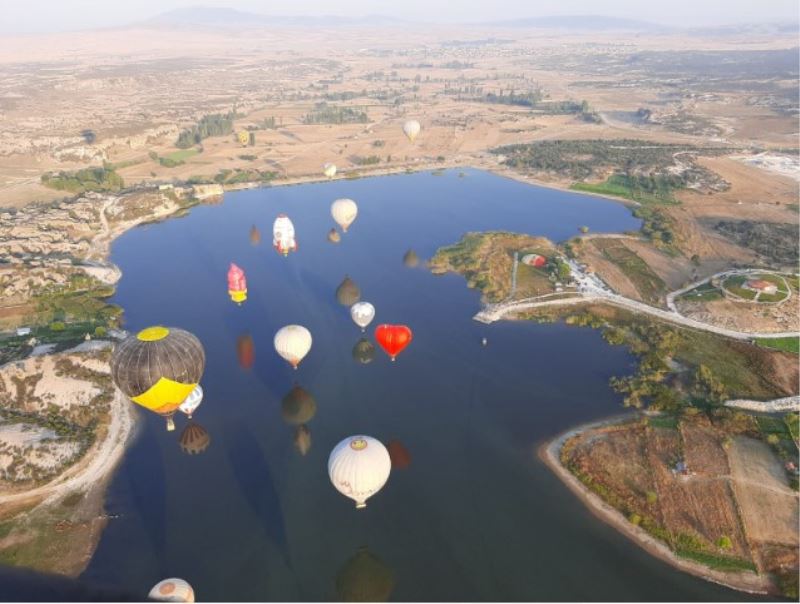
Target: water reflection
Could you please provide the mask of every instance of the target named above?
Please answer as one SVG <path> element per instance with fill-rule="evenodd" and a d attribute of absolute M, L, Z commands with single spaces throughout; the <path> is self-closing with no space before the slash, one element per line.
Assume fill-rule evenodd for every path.
<path fill-rule="evenodd" d="M 410 466 L 411 462 L 411 455 L 407 448 L 398 440 L 393 439 L 387 444 L 387 448 L 391 460 L 392 468 L 395 469 L 404 469 Z"/>
<path fill-rule="evenodd" d="M 420 261 L 418 256 L 413 249 L 409 249 L 403 256 L 403 263 L 406 267 L 413 268 L 418 266 Z"/>
<path fill-rule="evenodd" d="M 295 430 L 293 438 L 293 443 L 298 452 L 303 456 L 307 454 L 311 447 L 312 442 L 310 429 L 305 425 L 299 425 Z"/>
<path fill-rule="evenodd" d="M 316 402 L 314 398 L 310 393 L 300 386 L 296 384 L 285 396 L 282 401 L 281 408 L 281 413 L 285 422 L 295 426 L 305 424 L 311 420 L 316 413 Z"/>
<path fill-rule="evenodd" d="M 360 300 L 361 294 L 359 287 L 348 275 L 344 279 L 338 287 L 336 291 L 336 299 L 341 305 L 349 307 L 351 306 Z"/>
<path fill-rule="evenodd" d="M 258 246 L 261 241 L 261 234 L 258 228 L 254 225 L 252 225 L 249 235 L 250 243 L 254 246 Z"/>
<path fill-rule="evenodd" d="M 381 559 L 369 551 L 366 546 L 362 546 L 340 569 L 336 577 L 336 595 L 340 601 L 349 602 L 387 602 L 395 586 L 394 573 Z"/>
<path fill-rule="evenodd" d="M 248 370 L 253 366 L 255 357 L 254 342 L 252 336 L 248 333 L 239 336 L 236 345 L 238 361 L 242 368 Z"/>
<path fill-rule="evenodd" d="M 327 236 L 328 241 L 332 243 L 339 243 L 341 240 L 341 236 L 335 228 L 331 228 Z"/>
<path fill-rule="evenodd" d="M 189 455 L 196 455 L 205 451 L 210 444 L 211 439 L 208 431 L 199 424 L 191 420 L 181 433 L 179 440 L 180 447 L 183 452 Z"/>
<path fill-rule="evenodd" d="M 361 364 L 368 364 L 373 361 L 375 354 L 375 348 L 371 341 L 365 338 L 360 338 L 352 350 L 352 356 L 355 361 Z"/>

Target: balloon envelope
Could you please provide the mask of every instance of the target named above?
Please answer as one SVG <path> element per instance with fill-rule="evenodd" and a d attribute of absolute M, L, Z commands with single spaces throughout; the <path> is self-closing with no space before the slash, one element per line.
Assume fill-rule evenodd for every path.
<path fill-rule="evenodd" d="M 357 284 L 347 275 L 338 287 L 336 291 L 336 297 L 338 302 L 344 306 L 350 307 L 360 300 L 361 293 Z"/>
<path fill-rule="evenodd" d="M 205 367 L 205 354 L 202 344 L 194 335 L 182 329 L 153 326 L 129 336 L 115 347 L 111 361 L 111 372 L 113 380 L 119 390 L 133 401 L 149 410 L 166 417 L 169 431 L 175 428 L 170 418 L 199 383 Z"/>
<path fill-rule="evenodd" d="M 350 310 L 351 318 L 363 331 L 370 324 L 374 318 L 376 313 L 375 308 L 370 302 L 357 302 L 351 306 Z"/>
<path fill-rule="evenodd" d="M 295 230 L 292 221 L 284 214 L 279 214 L 273 225 L 273 246 L 278 252 L 286 256 L 291 251 L 296 251 L 297 247 L 295 236 Z"/>
<path fill-rule="evenodd" d="M 411 456 L 409 451 L 402 443 L 397 440 L 391 440 L 387 445 L 387 449 L 390 457 L 393 469 L 405 469 L 411 464 Z"/>
<path fill-rule="evenodd" d="M 312 343 L 312 337 L 310 332 L 305 327 L 298 325 L 289 325 L 280 329 L 276 334 L 274 338 L 274 346 L 279 355 L 296 368 L 310 350 Z"/>
<path fill-rule="evenodd" d="M 329 242 L 335 243 L 339 243 L 341 241 L 341 237 L 337 230 L 333 228 L 329 231 L 329 232 L 327 237 Z"/>
<path fill-rule="evenodd" d="M 147 597 L 153 600 L 165 602 L 176 602 L 191 603 L 195 602 L 195 597 L 193 589 L 188 582 L 178 578 L 170 578 L 157 583 L 151 590 Z"/>
<path fill-rule="evenodd" d="M 412 331 L 406 325 L 396 325 L 382 324 L 377 327 L 375 331 L 375 339 L 390 357 L 394 360 L 399 353 L 405 349 L 412 340 L 413 336 Z"/>
<path fill-rule="evenodd" d="M 331 206 L 331 213 L 334 219 L 344 232 L 347 232 L 348 227 L 353 223 L 356 218 L 358 211 L 357 205 L 352 199 L 342 198 L 334 201 Z"/>
<path fill-rule="evenodd" d="M 403 131 L 407 138 L 413 143 L 417 137 L 420 132 L 421 126 L 419 122 L 415 120 L 409 120 L 404 123 L 403 127 Z"/>
<path fill-rule="evenodd" d="M 335 176 L 337 172 L 337 168 L 335 164 L 331 163 L 326 163 L 323 167 L 323 173 L 326 177 L 331 178 Z"/>
<path fill-rule="evenodd" d="M 412 250 L 408 250 L 403 257 L 403 263 L 405 266 L 413 268 L 418 266 L 419 262 L 419 258 L 416 253 Z"/>
<path fill-rule="evenodd" d="M 190 393 L 179 407 L 179 410 L 185 414 L 191 419 L 194 411 L 199 407 L 203 400 L 204 393 L 201 385 L 198 384 Z"/>
<path fill-rule="evenodd" d="M 356 508 L 366 508 L 366 500 L 380 490 L 388 480 L 391 469 L 391 460 L 385 446 L 375 438 L 363 435 L 357 435 L 346 438 L 334 447 L 329 457 L 328 466 L 329 476 L 332 483 L 338 491 L 356 502 Z"/>

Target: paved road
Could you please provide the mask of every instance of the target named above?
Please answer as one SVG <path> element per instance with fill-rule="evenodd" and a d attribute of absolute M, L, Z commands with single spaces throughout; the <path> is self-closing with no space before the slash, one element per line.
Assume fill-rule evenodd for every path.
<path fill-rule="evenodd" d="M 679 290 L 668 296 L 668 306 L 671 302 L 670 310 L 662 309 L 616 294 L 594 275 L 585 272 L 575 260 L 567 260 L 577 285 L 577 290 L 573 296 L 554 300 L 539 297 L 487 306 L 474 317 L 475 320 L 486 323 L 492 323 L 511 313 L 543 307 L 561 305 L 573 305 L 588 302 L 602 302 L 636 312 L 650 315 L 677 325 L 709 332 L 739 340 L 750 340 L 758 338 L 800 337 L 800 332 L 756 333 L 744 332 L 723 328 L 686 317 L 674 310 L 674 297 L 687 289 Z"/>

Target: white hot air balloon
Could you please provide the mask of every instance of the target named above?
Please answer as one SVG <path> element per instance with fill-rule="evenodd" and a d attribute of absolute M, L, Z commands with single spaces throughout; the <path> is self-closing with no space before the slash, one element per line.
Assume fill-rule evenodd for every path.
<path fill-rule="evenodd" d="M 193 413 L 201 404 L 204 395 L 202 387 L 198 384 L 190 393 L 179 407 L 179 410 L 185 414 L 191 419 Z"/>
<path fill-rule="evenodd" d="M 287 361 L 296 369 L 298 365 L 308 353 L 312 344 L 312 336 L 308 329 L 299 325 L 289 325 L 282 328 L 275 334 L 274 341 L 274 346 L 279 355 Z"/>
<path fill-rule="evenodd" d="M 195 603 L 195 596 L 194 591 L 190 584 L 183 579 L 175 578 L 170 578 L 161 581 L 152 588 L 148 596 L 152 600 L 164 602 Z"/>
<path fill-rule="evenodd" d="M 420 123 L 415 120 L 410 120 L 405 122 L 403 126 L 403 131 L 409 141 L 413 143 L 417 137 L 421 129 Z"/>
<path fill-rule="evenodd" d="M 357 510 L 366 507 L 366 500 L 380 490 L 388 480 L 391 469 L 391 460 L 387 449 L 381 442 L 374 438 L 362 435 L 355 435 L 342 440 L 331 452 L 328 462 L 328 471 L 331 482 L 339 492 L 355 501 Z"/>
<path fill-rule="evenodd" d="M 295 230 L 292 221 L 284 214 L 279 214 L 273 225 L 273 246 L 281 253 L 286 256 L 291 251 L 296 251 L 297 247 L 295 236 Z"/>
<path fill-rule="evenodd" d="M 335 176 L 337 172 L 337 168 L 335 164 L 331 163 L 326 163 L 323 167 L 323 174 L 329 179 Z"/>
<path fill-rule="evenodd" d="M 358 211 L 357 204 L 351 199 L 344 198 L 335 200 L 331 206 L 331 213 L 334 219 L 344 232 L 347 232 L 348 227 L 353 223 L 356 218 Z"/>
<path fill-rule="evenodd" d="M 375 316 L 376 311 L 374 306 L 368 302 L 357 302 L 351 306 L 350 310 L 351 318 L 361 329 L 363 333 L 366 327 L 371 323 Z"/>

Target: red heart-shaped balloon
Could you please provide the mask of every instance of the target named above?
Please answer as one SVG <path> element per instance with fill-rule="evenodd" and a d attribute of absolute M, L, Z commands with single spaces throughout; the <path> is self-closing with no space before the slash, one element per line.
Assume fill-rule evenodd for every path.
<path fill-rule="evenodd" d="M 413 335 L 409 327 L 402 325 L 397 325 L 381 324 L 375 328 L 375 336 L 376 340 L 379 344 L 392 359 L 394 361 L 396 356 L 411 342 Z"/>

